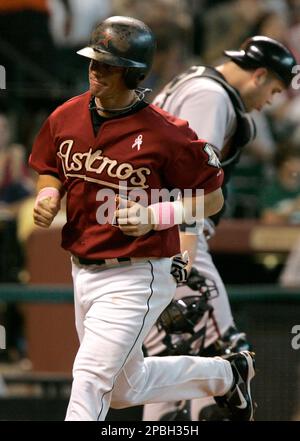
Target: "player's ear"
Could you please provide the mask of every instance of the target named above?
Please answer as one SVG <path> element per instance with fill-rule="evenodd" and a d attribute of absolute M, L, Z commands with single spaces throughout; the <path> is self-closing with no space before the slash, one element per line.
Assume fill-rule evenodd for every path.
<path fill-rule="evenodd" d="M 268 71 L 267 69 L 263 67 L 260 67 L 256 69 L 255 70 L 253 73 L 253 79 L 254 83 L 256 86 L 260 86 L 264 84 L 266 81 L 268 77 Z"/>

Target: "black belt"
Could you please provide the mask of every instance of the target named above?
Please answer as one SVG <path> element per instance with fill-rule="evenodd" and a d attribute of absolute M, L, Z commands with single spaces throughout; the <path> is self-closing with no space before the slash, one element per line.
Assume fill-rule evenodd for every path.
<path fill-rule="evenodd" d="M 79 263 L 83 265 L 103 265 L 107 264 L 109 259 L 87 259 L 79 257 L 77 257 Z M 127 257 L 122 257 L 118 258 L 112 258 L 120 263 L 125 262 L 130 262 L 131 260 L 131 258 Z"/>

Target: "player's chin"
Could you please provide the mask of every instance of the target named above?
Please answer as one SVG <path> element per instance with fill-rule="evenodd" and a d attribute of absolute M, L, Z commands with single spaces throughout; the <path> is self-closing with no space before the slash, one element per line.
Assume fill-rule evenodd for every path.
<path fill-rule="evenodd" d="M 247 106 L 246 107 L 246 111 L 249 112 L 256 111 L 260 112 L 262 110 L 262 106 L 258 104 L 254 103 L 252 104 L 251 104 Z"/>
<path fill-rule="evenodd" d="M 94 86 L 90 85 L 90 92 L 92 96 L 96 96 L 97 97 L 101 96 L 101 92 L 102 92 L 100 88 L 99 90 L 99 87 Z"/>

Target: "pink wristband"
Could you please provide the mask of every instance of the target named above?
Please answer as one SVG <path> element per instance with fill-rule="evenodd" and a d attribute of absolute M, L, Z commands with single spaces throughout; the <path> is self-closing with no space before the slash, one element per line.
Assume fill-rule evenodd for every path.
<path fill-rule="evenodd" d="M 36 198 L 35 204 L 35 208 L 37 206 L 39 202 L 45 199 L 50 198 L 57 199 L 55 200 L 60 199 L 60 194 L 59 190 L 53 187 L 45 187 L 39 192 Z"/>
<path fill-rule="evenodd" d="M 183 206 L 181 201 L 174 202 L 163 202 L 150 205 L 149 208 L 151 209 L 153 216 L 154 229 L 157 231 L 168 229 L 183 222 Z"/>

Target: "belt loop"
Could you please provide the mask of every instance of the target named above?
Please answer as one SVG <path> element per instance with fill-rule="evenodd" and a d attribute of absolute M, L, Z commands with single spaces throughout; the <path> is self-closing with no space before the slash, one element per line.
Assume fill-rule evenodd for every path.
<path fill-rule="evenodd" d="M 118 265 L 120 264 L 117 258 L 113 258 L 115 259 L 105 259 L 105 264 L 110 265 Z"/>

